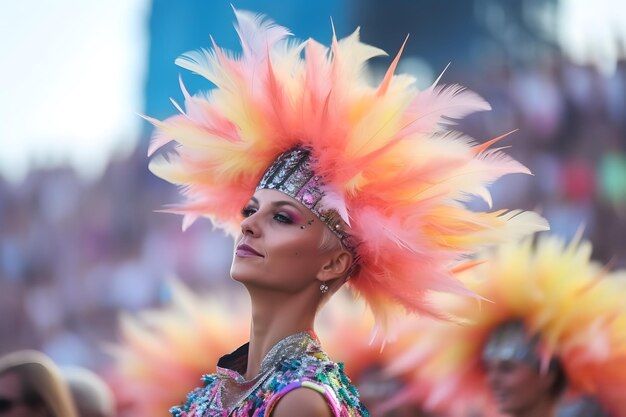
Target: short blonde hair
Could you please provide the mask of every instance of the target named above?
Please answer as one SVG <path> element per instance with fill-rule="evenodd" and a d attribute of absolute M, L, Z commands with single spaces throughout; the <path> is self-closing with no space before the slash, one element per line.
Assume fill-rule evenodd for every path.
<path fill-rule="evenodd" d="M 333 233 L 328 227 L 324 227 L 319 247 L 322 252 L 327 252 L 337 250 L 344 250 L 348 252 L 352 255 L 352 263 L 346 275 L 342 281 L 342 283 L 349 279 L 354 273 L 358 271 L 359 266 L 358 261 L 354 252 L 346 248 L 338 236 Z"/>
<path fill-rule="evenodd" d="M 322 252 L 325 252 L 338 249 L 345 249 L 339 238 L 326 226 L 323 228 L 323 232 L 319 247 Z"/>

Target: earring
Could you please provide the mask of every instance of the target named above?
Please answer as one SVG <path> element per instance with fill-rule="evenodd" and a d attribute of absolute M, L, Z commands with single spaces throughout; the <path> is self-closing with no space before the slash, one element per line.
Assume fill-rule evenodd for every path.
<path fill-rule="evenodd" d="M 324 283 L 322 283 L 319 288 L 320 288 L 321 293 L 324 294 L 329 291 L 329 286 Z"/>

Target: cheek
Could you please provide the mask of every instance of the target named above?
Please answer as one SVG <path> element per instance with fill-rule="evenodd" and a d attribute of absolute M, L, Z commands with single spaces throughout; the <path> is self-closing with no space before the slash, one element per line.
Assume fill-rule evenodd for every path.
<path fill-rule="evenodd" d="M 316 244 L 312 245 L 310 241 L 306 240 L 302 241 L 294 241 L 289 245 L 284 247 L 284 250 L 280 252 L 280 258 L 279 262 L 291 271 L 301 271 L 301 273 L 308 276 L 311 273 L 319 268 L 321 261 L 321 253 L 318 246 Z"/>
<path fill-rule="evenodd" d="M 286 255 L 289 257 L 297 257 L 302 259 L 310 257 L 317 254 L 319 251 L 319 239 L 316 239 L 317 235 L 312 231 L 305 229 L 302 230 L 298 228 L 298 229 L 286 235 L 276 243 L 275 249 L 276 253 L 281 253 Z"/>
<path fill-rule="evenodd" d="M 536 374 L 528 372 L 524 372 L 516 375 L 512 378 L 510 382 L 512 387 L 518 393 L 520 398 L 531 399 L 536 397 L 541 394 L 543 390 L 543 386 L 541 378 Z"/>
<path fill-rule="evenodd" d="M 270 234 L 266 234 L 263 243 L 268 255 L 267 260 L 269 269 L 276 268 L 276 271 L 289 271 L 290 274 L 297 273 L 304 276 L 309 276 L 319 268 L 323 255 L 320 249 L 322 235 L 322 231 L 315 228 L 318 225 L 311 225 L 302 230 L 299 226 L 291 227 L 282 227 Z"/>
<path fill-rule="evenodd" d="M 300 242 L 297 242 L 286 246 L 284 251 L 282 251 L 286 256 L 286 258 L 296 261 L 301 262 L 306 262 L 313 259 L 317 253 L 317 248 L 307 244 L 304 244 Z"/>
<path fill-rule="evenodd" d="M 526 389 L 530 385 L 536 383 L 527 373 L 519 370 L 515 370 L 511 371 L 494 372 L 490 380 L 493 385 L 503 387 L 512 390 L 522 390 Z"/>

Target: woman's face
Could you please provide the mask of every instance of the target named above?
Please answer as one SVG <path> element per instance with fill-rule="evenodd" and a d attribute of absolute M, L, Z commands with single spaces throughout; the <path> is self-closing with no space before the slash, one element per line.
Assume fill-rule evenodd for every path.
<path fill-rule="evenodd" d="M 542 374 L 532 365 L 522 361 L 500 359 L 486 360 L 487 380 L 500 411 L 507 414 L 516 415 L 525 410 L 547 401 L 552 401 L 551 388 L 554 382 L 553 373 Z"/>
<path fill-rule="evenodd" d="M 10 371 L 0 375 L 0 416 L 5 417 L 43 417 L 44 415 L 40 407 L 32 407 L 25 403 L 22 397 L 21 382 L 18 375 Z"/>
<path fill-rule="evenodd" d="M 321 250 L 320 245 L 324 231 L 325 225 L 307 208 L 297 201 L 281 192 L 275 190 L 261 189 L 256 192 L 242 211 L 244 218 L 241 224 L 241 234 L 236 241 L 231 273 L 232 279 L 246 284 L 276 289 L 289 293 L 298 292 L 303 288 L 312 285 L 319 286 L 319 281 L 316 281 L 317 274 L 322 266 L 329 258 L 330 254 Z"/>

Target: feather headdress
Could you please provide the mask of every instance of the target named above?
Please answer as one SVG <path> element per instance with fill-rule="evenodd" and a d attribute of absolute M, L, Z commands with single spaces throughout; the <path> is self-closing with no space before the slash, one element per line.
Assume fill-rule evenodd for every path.
<path fill-rule="evenodd" d="M 312 39 L 302 42 L 288 40 L 288 30 L 259 15 L 235 10 L 242 54 L 238 57 L 213 44 L 212 50 L 188 52 L 175 63 L 204 77 L 217 87 L 207 93 L 191 96 L 181 84 L 185 100 L 185 110 L 178 106 L 181 114 L 162 121 L 148 118 L 157 128 L 149 150 L 150 154 L 174 140 L 175 152 L 154 158 L 149 168 L 158 176 L 180 186 L 186 201 L 168 211 L 184 215 L 184 229 L 200 217 L 209 217 L 213 224 L 234 234 L 239 233 L 240 210 L 248 201 L 266 171 L 278 157 L 293 149 L 306 149 L 314 176 L 323 180 L 326 204 L 341 216 L 357 246 L 354 251 L 360 265 L 348 285 L 367 300 L 379 324 L 384 324 L 398 305 L 409 312 L 442 315 L 438 309 L 424 301 L 429 290 L 468 293 L 451 272 L 459 261 L 482 245 L 500 242 L 548 228 L 544 219 L 532 212 L 500 211 L 489 213 L 471 211 L 463 204 L 474 195 L 492 203 L 486 187 L 504 174 L 529 172 L 526 168 L 497 149 L 488 149 L 497 139 L 481 144 L 449 129 L 455 119 L 490 108 L 487 102 L 474 93 L 457 86 L 444 87 L 436 85 L 418 92 L 410 75 L 393 75 L 401 54 L 394 59 L 381 82 L 371 85 L 367 61 L 385 52 L 359 41 L 359 30 L 339 41 L 333 36 L 330 49 Z"/>
<path fill-rule="evenodd" d="M 397 359 L 388 370 L 393 374 L 410 374 L 412 381 L 409 388 L 394 400 L 400 402 L 420 398 L 428 408 L 452 415 L 463 415 L 473 407 L 486 415 L 495 415 L 496 407 L 490 396 L 482 361 L 486 345 L 494 331 L 507 322 L 516 321 L 523 323 L 529 341 L 537 335 L 536 354 L 541 369 L 545 370 L 550 360 L 556 357 L 564 368 L 570 393 L 593 395 L 615 417 L 626 416 L 626 397 L 622 394 L 626 383 L 626 309 L 623 300 L 626 295 L 626 277 L 617 272 L 609 273 L 591 259 L 591 244 L 577 239 L 567 244 L 557 237 L 545 235 L 539 238 L 534 246 L 530 238 L 518 244 L 504 245 L 486 257 L 484 263 L 461 274 L 460 279 L 470 288 L 491 301 L 478 304 L 473 300 L 439 294 L 438 302 L 450 313 L 469 320 L 464 326 L 422 319 L 414 325 L 412 334 L 416 335 L 413 346 Z"/>

